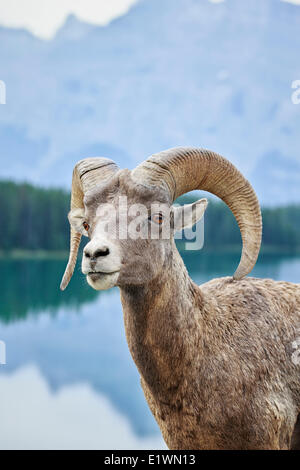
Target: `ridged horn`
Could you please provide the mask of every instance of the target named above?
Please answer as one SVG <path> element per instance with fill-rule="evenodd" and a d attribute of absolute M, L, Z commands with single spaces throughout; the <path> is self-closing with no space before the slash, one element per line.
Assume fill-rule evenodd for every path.
<path fill-rule="evenodd" d="M 181 195 L 193 190 L 202 190 L 207 191 L 217 196 L 224 201 L 234 214 L 240 229 L 243 243 L 242 253 L 239 265 L 233 277 L 236 281 L 247 275 L 253 268 L 257 260 L 261 244 L 262 228 L 262 223 L 260 206 L 254 190 L 251 185 L 237 169 L 225 158 L 209 150 L 179 147 L 167 150 L 153 155 L 133 170 L 132 175 L 135 179 L 150 185 L 163 186 L 169 190 L 173 201 Z"/>
<path fill-rule="evenodd" d="M 110 178 L 118 170 L 118 166 L 110 159 L 100 157 L 98 158 L 89 158 L 79 161 L 74 167 L 72 179 L 71 202 L 71 210 L 78 208 L 84 208 L 84 204 L 83 200 L 86 193 L 104 180 Z M 60 290 L 65 290 L 69 283 L 74 271 L 77 259 L 78 251 L 81 239 L 81 234 L 77 232 L 71 227 L 70 240 L 70 250 L 68 263 L 60 285 Z"/>

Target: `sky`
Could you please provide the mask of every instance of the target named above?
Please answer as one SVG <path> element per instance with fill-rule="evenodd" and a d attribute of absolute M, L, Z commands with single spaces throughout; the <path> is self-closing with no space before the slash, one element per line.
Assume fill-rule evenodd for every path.
<path fill-rule="evenodd" d="M 127 12 L 130 7 L 139 0 L 0 0 L 0 24 L 4 26 L 18 28 L 25 28 L 29 30 L 34 34 L 44 39 L 50 39 L 63 24 L 66 18 L 70 14 L 74 14 L 82 20 L 91 23 L 102 25 L 106 24 L 114 18 Z"/>
<path fill-rule="evenodd" d="M 38 37 L 45 39 L 51 39 L 62 25 L 69 14 L 74 14 L 82 20 L 90 23 L 102 25 L 106 24 L 116 17 L 126 13 L 130 7 L 139 0 L 0 0 L 0 24 L 4 26 L 18 28 L 26 28 Z M 281 0 L 283 1 L 300 5 L 300 0 Z M 220 3 L 227 0 L 206 0 L 215 3 Z"/>

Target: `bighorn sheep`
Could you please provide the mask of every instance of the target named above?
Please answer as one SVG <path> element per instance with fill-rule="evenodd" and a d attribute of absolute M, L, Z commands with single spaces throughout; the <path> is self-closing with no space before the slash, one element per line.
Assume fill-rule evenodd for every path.
<path fill-rule="evenodd" d="M 98 290 L 119 286 L 121 293 L 127 341 L 132 356 L 140 373 L 142 386 L 150 408 L 170 449 L 300 449 L 300 363 L 292 360 L 293 346 L 300 336 L 300 285 L 266 279 L 244 278 L 254 267 L 260 249 L 262 228 L 260 207 L 251 185 L 228 160 L 210 151 L 190 148 L 175 148 L 152 156 L 132 171 L 119 169 L 113 161 L 102 158 L 91 158 L 80 161 L 75 167 L 73 174 L 70 220 L 71 228 L 71 244 L 69 261 L 60 288 L 65 289 L 72 276 L 82 233 L 91 237 L 83 251 L 82 270 L 91 286 Z M 241 261 L 233 277 L 216 279 L 198 287 L 190 278 L 175 245 L 173 234 L 176 229 L 180 229 L 180 208 L 171 205 L 180 195 L 195 189 L 205 190 L 221 198 L 233 212 L 240 228 L 243 244 Z M 132 239 L 108 233 L 106 228 L 111 214 L 99 216 L 98 208 L 108 202 L 118 209 L 121 197 L 127 196 L 128 206 L 142 202 L 149 210 L 154 201 L 168 205 L 173 223 L 171 236 L 167 239 Z M 201 199 L 192 205 L 194 219 L 201 219 L 206 207 L 206 200 Z M 163 226 L 165 222 L 161 214 L 153 214 L 143 221 L 144 226 L 155 224 Z"/>

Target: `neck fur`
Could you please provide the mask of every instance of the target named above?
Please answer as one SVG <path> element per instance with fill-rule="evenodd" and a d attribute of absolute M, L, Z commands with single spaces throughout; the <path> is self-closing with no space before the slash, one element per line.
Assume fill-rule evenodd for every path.
<path fill-rule="evenodd" d="M 198 286 L 193 283 L 175 246 L 171 257 L 162 273 L 154 280 L 144 285 L 121 288 L 121 299 L 123 307 L 126 336 L 131 354 L 140 373 L 154 395 L 160 394 L 166 396 L 167 391 L 178 387 L 185 369 L 193 359 L 190 352 L 194 349 L 193 344 L 199 341 L 198 336 L 201 332 L 200 324 L 201 318 L 201 305 L 203 301 L 202 294 Z"/>

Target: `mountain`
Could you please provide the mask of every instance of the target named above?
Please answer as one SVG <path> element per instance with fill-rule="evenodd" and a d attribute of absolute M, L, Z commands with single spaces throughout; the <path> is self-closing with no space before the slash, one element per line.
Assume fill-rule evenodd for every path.
<path fill-rule="evenodd" d="M 253 182 L 258 195 L 268 206 L 281 205 L 287 205 L 292 201 L 299 201 L 300 166 L 300 162 L 294 159 L 289 158 L 275 150 L 265 154 L 260 158 L 252 175 Z"/>
<path fill-rule="evenodd" d="M 74 14 L 70 14 L 67 18 L 62 28 L 57 32 L 56 36 L 56 40 L 67 41 L 75 41 L 79 40 L 84 36 L 90 32 L 94 27 L 93 25 L 80 21 Z"/>
<path fill-rule="evenodd" d="M 52 41 L 39 40 L 25 31 L 0 28 L 0 79 L 5 81 L 7 89 L 6 105 L 0 105 L 0 178 L 24 179 L 44 185 L 69 186 L 73 166 L 78 158 L 101 155 L 114 158 L 121 166 L 130 168 L 154 152 L 177 145 L 195 145 L 212 149 L 225 155 L 242 170 L 254 185 L 263 204 L 281 204 L 283 193 L 287 202 L 300 201 L 300 173 L 293 170 L 300 162 L 299 144 L 300 106 L 292 103 L 292 82 L 300 78 L 299 52 L 300 48 L 300 7 L 277 0 L 227 0 L 221 3 L 212 3 L 207 0 L 141 0 L 127 14 L 102 27 L 86 24 L 71 16 Z M 284 178 L 267 178 L 268 190 L 261 172 L 268 171 L 272 162 L 270 155 L 282 156 L 276 171 L 284 171 Z M 279 196 L 278 180 L 282 185 Z M 291 191 L 290 177 L 294 183 Z"/>

